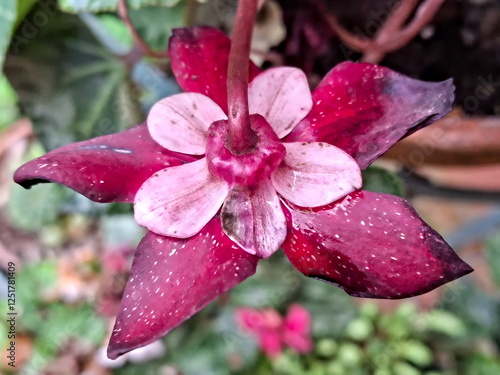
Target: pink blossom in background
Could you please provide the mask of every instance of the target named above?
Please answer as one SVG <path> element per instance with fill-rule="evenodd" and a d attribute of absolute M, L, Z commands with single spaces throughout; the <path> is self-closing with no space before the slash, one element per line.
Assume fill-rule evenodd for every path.
<path fill-rule="evenodd" d="M 285 347 L 287 347 L 299 353 L 307 353 L 311 351 L 313 347 L 313 343 L 310 334 L 310 327 L 311 321 L 309 312 L 300 305 L 294 304 L 289 307 L 286 317 L 281 317 L 277 311 L 273 309 L 264 309 L 240 308 L 236 310 L 235 315 L 238 324 L 242 329 L 255 337 L 261 349 L 268 357 L 273 359 L 279 356 Z"/>

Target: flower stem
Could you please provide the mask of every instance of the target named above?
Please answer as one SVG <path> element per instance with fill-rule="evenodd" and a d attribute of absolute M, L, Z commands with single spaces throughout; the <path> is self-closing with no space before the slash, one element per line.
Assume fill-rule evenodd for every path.
<path fill-rule="evenodd" d="M 239 154 L 249 150 L 255 145 L 256 137 L 250 126 L 248 102 L 249 60 L 253 28 L 257 10 L 257 0 L 239 0 L 236 16 L 229 58 L 227 83 L 228 105 L 229 133 L 229 146 L 233 152 Z"/>

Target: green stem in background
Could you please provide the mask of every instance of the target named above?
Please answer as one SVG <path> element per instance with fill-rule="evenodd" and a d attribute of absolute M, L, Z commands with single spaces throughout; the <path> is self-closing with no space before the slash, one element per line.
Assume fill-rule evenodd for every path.
<path fill-rule="evenodd" d="M 240 0 L 238 5 L 229 58 L 227 85 L 228 103 L 229 133 L 229 141 L 228 145 L 235 154 L 240 154 L 249 150 L 255 145 L 256 137 L 250 126 L 248 102 L 249 61 L 252 35 L 257 9 L 257 0 Z"/>

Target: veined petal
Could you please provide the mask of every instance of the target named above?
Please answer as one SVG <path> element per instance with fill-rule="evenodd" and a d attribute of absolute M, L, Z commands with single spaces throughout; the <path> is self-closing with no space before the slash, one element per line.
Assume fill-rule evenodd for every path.
<path fill-rule="evenodd" d="M 177 153 L 163 148 L 152 139 L 145 123 L 121 132 L 67 145 L 50 152 L 21 166 L 14 174 L 14 181 L 27 189 L 39 183 L 48 182 L 60 183 L 97 202 L 133 202 L 136 193 L 142 184 L 157 171 L 173 166 L 178 166 L 184 163 L 196 160 L 194 157 Z"/>
<path fill-rule="evenodd" d="M 218 29 L 206 26 L 196 26 L 194 27 L 174 29 L 169 42 L 169 53 L 172 69 L 179 84 L 184 91 L 200 93 L 209 97 L 215 102 L 227 113 L 227 78 L 228 60 L 231 42 L 229 38 Z M 256 65 L 250 62 L 249 73 L 250 81 L 261 71 Z"/>
<path fill-rule="evenodd" d="M 421 294 L 471 272 L 472 268 L 460 259 L 438 233 L 428 226 L 418 215 L 407 201 L 395 196 L 364 191 L 356 191 L 342 200 L 325 207 L 305 212 L 292 208 L 289 212 L 291 223 L 288 237 L 282 247 L 293 265 L 301 272 L 308 276 L 337 284 L 352 296 L 397 299 Z"/>
<path fill-rule="evenodd" d="M 280 67 L 267 70 L 256 77 L 249 85 L 249 110 L 251 114 L 256 113 L 262 115 L 269 123 L 279 137 L 282 138 L 292 131 L 293 127 L 299 123 L 310 111 L 312 107 L 312 99 L 307 78 L 303 72 L 299 69 L 290 67 Z"/>
<path fill-rule="evenodd" d="M 269 180 L 264 180 L 257 186 L 251 186 L 235 185 L 229 193 L 225 201 L 221 212 L 222 224 L 224 233 L 246 251 L 262 258 L 267 258 L 277 251 L 285 239 L 287 231 L 285 217 L 278 197 L 274 188 Z"/>
<path fill-rule="evenodd" d="M 316 207 L 326 205 L 358 189 L 362 186 L 361 172 L 358 165 L 352 157 L 337 147 L 321 142 L 312 142 L 310 143 L 283 143 L 286 149 L 286 155 L 282 163 L 271 176 L 274 186 L 280 195 L 294 204 L 305 207 Z"/>
<path fill-rule="evenodd" d="M 196 93 L 181 93 L 161 100 L 154 105 L 149 113 L 147 122 L 150 133 L 153 139 L 158 143 L 169 150 L 195 155 L 201 155 L 205 153 L 207 141 L 207 130 L 214 121 L 227 119 L 227 117 L 221 108 L 212 100 L 204 95 Z"/>
<path fill-rule="evenodd" d="M 251 255 L 237 247 L 222 231 L 219 218 L 215 217 L 199 233 L 188 239 L 180 239 L 159 236 L 150 231 L 144 238 L 137 249 L 129 278 L 108 349 L 108 356 L 113 359 L 129 351 L 155 341 L 196 313 L 218 296 L 232 288 L 255 273 L 258 258 Z"/>
<path fill-rule="evenodd" d="M 163 170 L 156 173 L 143 184 L 137 193 L 134 204 L 135 216 L 137 223 L 160 235 L 182 238 L 186 238 L 194 235 L 200 231 L 218 211 L 227 195 L 229 190 L 227 183 L 211 174 L 208 170 L 206 159 L 205 158 L 177 167 Z"/>
<path fill-rule="evenodd" d="M 452 107 L 454 86 L 450 80 L 442 82 L 426 82 L 410 78 L 383 67 L 365 63 L 344 62 L 338 65 L 327 74 L 312 94 L 314 106 L 306 118 L 298 124 L 288 136 L 285 141 L 301 141 L 305 142 L 318 141 L 327 142 L 342 149 L 351 155 L 363 169 L 400 139 L 423 127 L 430 125 L 450 111 Z"/>

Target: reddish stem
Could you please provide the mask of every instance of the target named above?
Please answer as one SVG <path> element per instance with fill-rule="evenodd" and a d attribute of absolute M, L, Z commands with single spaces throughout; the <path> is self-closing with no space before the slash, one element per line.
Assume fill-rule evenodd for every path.
<path fill-rule="evenodd" d="M 400 2 L 394 9 L 390 16 L 381 27 L 376 35 L 373 39 L 364 38 L 353 34 L 342 27 L 334 16 L 328 12 L 321 0 L 313 0 L 313 2 L 324 17 L 330 26 L 344 43 L 356 50 L 363 53 L 361 60 L 362 62 L 379 63 L 384 57 L 388 53 L 403 47 L 412 39 L 427 25 L 431 22 L 445 0 L 424 0 L 421 2 L 418 0 L 400 0 Z M 419 4 L 419 6 L 413 19 L 405 26 L 405 22 L 415 9 Z"/>
<path fill-rule="evenodd" d="M 168 52 L 156 52 L 152 50 L 139 34 L 133 25 L 132 21 L 129 15 L 127 4 L 126 0 L 118 0 L 118 13 L 120 17 L 123 21 L 131 34 L 136 44 L 141 47 L 146 56 L 157 58 L 168 58 Z"/>
<path fill-rule="evenodd" d="M 257 0 L 240 0 L 238 5 L 229 58 L 227 83 L 228 103 L 229 135 L 229 146 L 233 152 L 238 154 L 250 150 L 255 144 L 255 135 L 250 126 L 248 102 L 249 61 L 252 35 L 257 9 Z"/>

